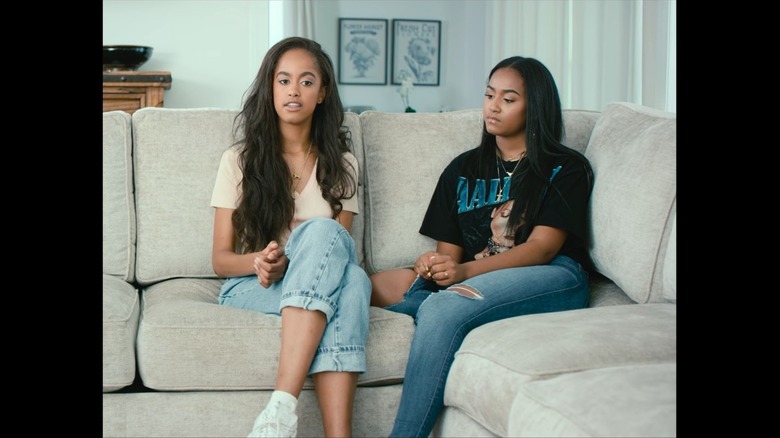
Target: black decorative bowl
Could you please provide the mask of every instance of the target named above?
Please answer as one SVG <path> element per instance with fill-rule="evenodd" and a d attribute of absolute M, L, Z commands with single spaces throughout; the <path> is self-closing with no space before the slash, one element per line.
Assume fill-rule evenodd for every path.
<path fill-rule="evenodd" d="M 153 48 L 146 46 L 120 45 L 115 45 L 111 46 L 103 46 L 103 72 L 122 70 L 123 71 L 135 71 L 142 65 L 149 60 L 153 52 Z"/>

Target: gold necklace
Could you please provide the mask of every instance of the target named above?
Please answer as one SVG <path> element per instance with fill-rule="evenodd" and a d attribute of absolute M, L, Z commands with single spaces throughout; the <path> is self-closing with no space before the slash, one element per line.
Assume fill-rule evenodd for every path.
<path fill-rule="evenodd" d="M 297 198 L 297 190 L 300 183 L 301 175 L 306 165 L 312 148 L 313 140 L 310 143 L 305 159 L 301 167 L 297 172 L 293 171 L 292 177 L 295 182 L 292 193 L 293 198 Z"/>
<path fill-rule="evenodd" d="M 500 152 L 497 148 L 496 153 L 496 168 L 499 179 L 500 188 L 497 194 L 496 198 L 496 202 L 501 201 L 503 193 L 504 184 L 501 183 L 501 177 L 499 169 L 499 164 L 510 179 L 519 166 L 520 163 L 526 155 L 526 151 L 521 152 L 518 156 L 519 158 L 515 166 L 511 172 L 507 171 L 503 164 L 503 160 L 499 158 Z"/>
<path fill-rule="evenodd" d="M 499 159 L 500 152 L 497 148 L 496 158 L 497 164 L 499 164 L 504 171 L 510 178 L 517 169 L 520 163 L 525 156 L 527 151 L 523 151 L 514 159 L 518 160 L 515 166 L 511 172 L 507 171 L 503 164 L 503 159 Z M 514 161 L 513 159 L 509 159 L 508 162 Z"/>

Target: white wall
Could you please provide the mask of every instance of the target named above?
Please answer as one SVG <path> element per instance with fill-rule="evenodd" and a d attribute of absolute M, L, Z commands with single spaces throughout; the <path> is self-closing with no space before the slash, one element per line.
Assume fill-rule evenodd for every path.
<path fill-rule="evenodd" d="M 173 87 L 165 93 L 165 106 L 173 108 L 204 107 L 239 108 L 244 94 L 251 84 L 267 49 L 278 40 L 280 17 L 269 16 L 269 1 L 198 0 L 103 0 L 103 45 L 125 44 L 153 46 L 155 50 L 150 60 L 139 69 L 145 71 L 171 71 Z M 434 111 L 478 107 L 481 103 L 487 70 L 483 64 L 485 2 L 481 0 L 459 0 L 457 9 L 449 0 L 317 0 L 313 3 L 315 10 L 315 39 L 322 44 L 337 66 L 338 62 L 338 18 L 387 18 L 389 27 L 393 18 L 442 20 L 442 46 L 440 86 L 415 87 L 410 94 L 410 104 L 419 111 Z M 344 105 L 370 105 L 385 111 L 403 111 L 403 105 L 395 86 L 391 86 L 388 73 L 388 85 L 339 85 Z M 271 1 L 274 14 L 279 12 L 278 5 Z M 269 42 L 269 31 L 277 39 Z"/>
<path fill-rule="evenodd" d="M 212 107 L 234 109 L 240 108 L 243 95 L 253 81 L 263 56 L 268 48 L 268 1 L 200 0 L 103 0 L 103 45 L 146 45 L 154 48 L 152 58 L 138 70 L 147 71 L 171 71 L 172 85 L 165 93 L 165 106 L 175 108 Z"/>
<path fill-rule="evenodd" d="M 313 2 L 315 7 L 315 39 L 320 42 L 333 59 L 334 63 L 338 64 L 338 18 L 379 18 L 388 20 L 388 32 L 389 50 L 392 50 L 392 19 L 441 20 L 441 61 L 439 86 L 417 86 L 410 91 L 410 105 L 419 112 L 426 112 L 481 107 L 485 83 L 490 66 L 484 64 L 486 0 L 421 0 L 417 1 L 399 0 L 317 0 Z M 403 111 L 404 107 L 395 85 L 391 85 L 390 62 L 388 58 L 388 85 L 338 85 L 344 105 L 371 105 L 382 111 Z"/>
<path fill-rule="evenodd" d="M 557 56 L 571 57 L 573 53 L 562 53 L 550 42 L 568 30 L 548 24 L 552 16 L 543 10 L 569 5 L 579 7 L 592 3 L 603 9 L 611 2 L 596 0 L 569 2 L 496 0 L 314 0 L 314 39 L 320 42 L 338 67 L 338 18 L 382 18 L 388 20 L 388 38 L 392 37 L 392 18 L 441 20 L 442 24 L 440 86 L 417 86 L 410 92 L 410 106 L 422 112 L 481 107 L 486 77 L 503 47 L 508 53 L 536 57 L 546 63 L 556 77 L 564 108 L 601 110 L 605 100 L 626 100 L 676 112 L 675 15 L 676 2 L 671 0 L 671 7 L 649 0 L 615 4 L 624 8 L 667 9 L 675 19 L 671 27 L 659 20 L 638 24 L 612 20 L 609 25 L 629 29 L 646 27 L 648 45 L 661 51 L 647 50 L 650 54 L 672 53 L 665 61 L 672 65 L 660 70 L 660 59 L 647 58 L 638 66 L 640 82 L 628 84 L 627 91 L 618 96 L 606 93 L 592 97 L 594 85 L 614 77 L 624 78 L 626 66 L 619 62 L 578 61 L 577 65 L 594 74 L 571 78 L 573 71 L 559 68 Z M 284 35 L 282 11 L 290 0 L 103 0 L 103 44 L 147 45 L 154 47 L 153 57 L 140 69 L 148 71 L 171 71 L 173 88 L 165 92 L 165 106 L 172 108 L 215 107 L 233 109 L 240 108 L 244 94 L 251 84 L 267 49 Z M 371 105 L 382 111 L 403 111 L 403 105 L 388 72 L 388 85 L 339 85 L 344 106 Z M 627 43 L 604 37 L 603 25 L 574 27 L 573 43 L 588 46 Z M 527 13 L 538 7 L 540 13 L 531 18 Z"/>

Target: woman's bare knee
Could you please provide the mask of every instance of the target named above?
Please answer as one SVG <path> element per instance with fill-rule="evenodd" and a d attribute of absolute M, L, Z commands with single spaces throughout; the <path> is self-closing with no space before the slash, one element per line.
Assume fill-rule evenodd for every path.
<path fill-rule="evenodd" d="M 403 268 L 380 272 L 375 274 L 370 277 L 372 288 L 371 301 L 370 305 L 378 307 L 385 307 L 389 305 L 394 304 L 402 300 L 404 295 L 415 279 L 416 275 L 414 271 L 410 269 Z"/>

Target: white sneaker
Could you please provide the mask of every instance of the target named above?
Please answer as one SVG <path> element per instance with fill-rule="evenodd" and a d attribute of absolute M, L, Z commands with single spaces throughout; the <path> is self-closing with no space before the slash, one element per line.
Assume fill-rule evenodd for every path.
<path fill-rule="evenodd" d="M 269 405 L 259 414 L 254 423 L 253 428 L 247 438 L 260 437 L 282 437 L 289 438 L 296 437 L 297 433 L 297 425 L 298 417 L 280 402 Z"/>

